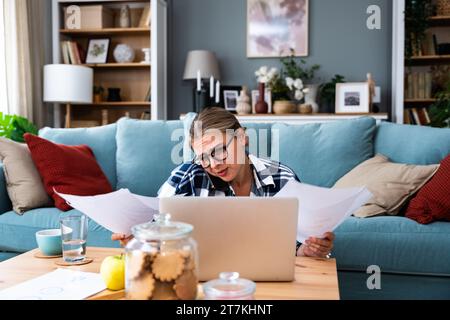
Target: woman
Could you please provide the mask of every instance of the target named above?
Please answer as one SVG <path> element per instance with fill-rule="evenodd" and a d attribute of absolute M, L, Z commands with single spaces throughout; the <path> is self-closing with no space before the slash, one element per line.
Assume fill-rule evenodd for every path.
<path fill-rule="evenodd" d="M 192 124 L 190 132 L 190 142 L 196 158 L 190 163 L 185 163 L 173 170 L 169 178 L 160 189 L 158 193 L 158 197 L 168 197 L 178 195 L 203 197 L 212 196 L 245 196 L 271 197 L 280 191 L 289 180 L 299 180 L 294 172 L 288 167 L 274 161 L 262 159 L 245 152 L 248 141 L 245 131 L 234 115 L 222 108 L 213 107 L 206 109 L 197 115 Z M 334 234 L 328 231 L 322 239 L 312 237 L 306 240 L 304 244 L 297 243 L 297 256 L 327 257 L 330 253 L 333 246 Z M 111 239 L 120 240 L 123 245 L 128 239 L 124 235 L 114 234 Z"/>

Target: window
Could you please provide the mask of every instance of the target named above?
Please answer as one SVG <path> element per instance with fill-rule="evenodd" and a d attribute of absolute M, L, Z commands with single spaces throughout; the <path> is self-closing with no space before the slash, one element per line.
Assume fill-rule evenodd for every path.
<path fill-rule="evenodd" d="M 4 13 L 4 1 L 0 0 L 0 112 L 8 113 L 8 103 L 6 69 L 6 61 L 5 40 L 5 36 Z"/>

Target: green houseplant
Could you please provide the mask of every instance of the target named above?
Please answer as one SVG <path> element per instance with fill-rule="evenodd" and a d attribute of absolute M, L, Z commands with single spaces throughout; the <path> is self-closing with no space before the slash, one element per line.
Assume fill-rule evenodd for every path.
<path fill-rule="evenodd" d="M 431 125 L 435 127 L 441 127 L 450 128 L 450 80 L 446 86 L 445 90 L 436 94 L 436 102 L 430 107 L 430 111 Z"/>
<path fill-rule="evenodd" d="M 422 44 L 426 37 L 425 32 L 430 27 L 429 20 L 433 13 L 433 6 L 431 0 L 407 0 L 405 4 L 405 55 L 408 60 L 414 55 L 418 55 L 421 51 Z"/>
<path fill-rule="evenodd" d="M 321 85 L 319 89 L 320 91 L 320 99 L 321 103 L 325 106 L 327 111 L 331 113 L 334 113 L 335 100 L 336 92 L 336 84 L 339 83 L 345 83 L 346 81 L 344 76 L 337 74 L 330 81 Z"/>
<path fill-rule="evenodd" d="M 0 112 L 0 136 L 8 138 L 17 142 L 21 142 L 21 143 L 25 142 L 23 136 L 25 133 L 29 133 L 37 135 L 38 134 L 38 130 L 36 126 L 25 118 L 20 116 L 14 115 L 8 115 Z"/>

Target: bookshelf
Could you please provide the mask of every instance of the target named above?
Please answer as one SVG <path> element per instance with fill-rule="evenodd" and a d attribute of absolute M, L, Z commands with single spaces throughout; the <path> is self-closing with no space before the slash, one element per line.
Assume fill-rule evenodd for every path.
<path fill-rule="evenodd" d="M 165 120 L 167 116 L 166 101 L 166 69 L 167 25 L 166 21 L 167 13 L 167 3 L 163 0 L 153 0 L 149 1 L 137 0 L 120 1 L 112 0 L 83 1 L 53 0 L 53 47 L 54 63 L 61 63 L 68 62 L 62 51 L 61 44 L 65 41 L 76 43 L 76 47 L 80 53 L 81 61 L 68 59 L 77 64 L 92 68 L 94 72 L 94 86 L 103 87 L 102 99 L 94 103 L 81 105 L 72 105 L 70 109 L 55 105 L 54 112 L 55 127 L 70 127 L 103 125 L 113 123 L 125 116 L 138 119 L 143 118 L 144 113 L 150 113 L 151 120 Z M 95 23 L 96 27 L 81 27 L 81 29 L 69 29 L 64 22 L 65 8 L 75 4 L 84 10 L 85 6 L 101 6 L 114 18 L 107 24 L 101 23 L 101 17 Z M 109 39 L 110 43 L 106 63 L 86 63 L 85 56 L 90 39 Z M 115 62 L 113 51 L 118 44 L 128 44 L 135 53 L 135 58 L 132 62 L 124 63 Z M 129 7 L 131 26 L 126 28 L 119 27 L 120 10 L 125 4 Z M 120 88 L 121 101 L 108 101 L 108 88 Z M 139 25 L 145 7 L 150 7 L 150 25 Z M 141 63 L 146 59 L 142 48 L 150 48 L 150 63 Z"/>
<path fill-rule="evenodd" d="M 437 76 L 438 70 L 443 70 L 450 65 L 450 53 L 442 52 L 439 55 L 437 44 L 450 43 L 450 16 L 434 15 L 429 18 L 428 27 L 425 34 L 425 38 L 421 43 L 421 49 L 413 51 L 413 56 L 409 58 L 405 57 L 404 62 L 404 94 L 401 112 L 403 113 L 403 123 L 407 124 L 426 125 L 430 124 L 429 110 L 430 106 L 436 102 L 435 95 L 439 90 L 436 84 L 440 82 Z"/>

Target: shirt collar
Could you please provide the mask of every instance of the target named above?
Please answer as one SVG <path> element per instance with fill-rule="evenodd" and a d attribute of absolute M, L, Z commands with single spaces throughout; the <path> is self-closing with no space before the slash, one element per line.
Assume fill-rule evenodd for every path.
<path fill-rule="evenodd" d="M 254 180 L 257 190 L 270 185 L 275 186 L 275 183 L 269 165 L 262 161 L 257 157 L 251 154 L 248 155 L 253 170 L 252 171 L 254 176 Z M 219 178 L 214 176 L 211 176 L 205 172 L 209 180 L 210 186 L 214 189 L 221 191 L 225 191 L 229 188 L 229 184 L 225 182 Z"/>

